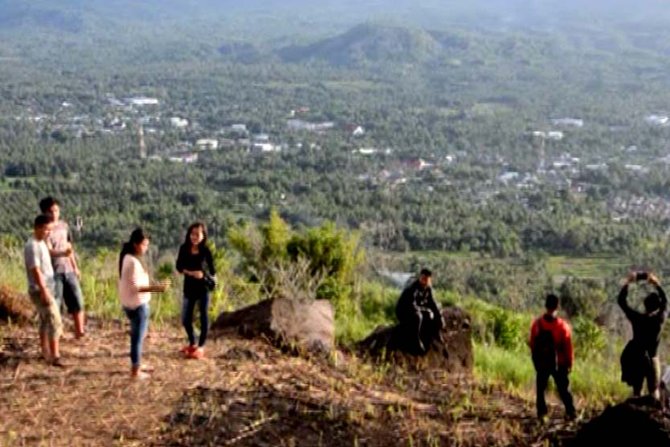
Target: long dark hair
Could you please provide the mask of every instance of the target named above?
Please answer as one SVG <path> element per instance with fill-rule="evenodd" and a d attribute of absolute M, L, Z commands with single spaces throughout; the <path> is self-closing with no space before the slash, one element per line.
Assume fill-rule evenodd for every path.
<path fill-rule="evenodd" d="M 192 244 L 190 240 L 190 236 L 192 231 L 197 228 L 201 228 L 203 235 L 203 239 L 198 245 L 199 248 L 206 246 L 207 240 L 207 232 L 205 224 L 202 222 L 193 222 L 188 228 L 186 233 L 184 245 L 186 248 L 190 248 Z"/>
<path fill-rule="evenodd" d="M 121 276 L 121 272 L 123 263 L 123 259 L 126 255 L 131 254 L 135 255 L 135 245 L 142 243 L 144 240 L 149 238 L 149 235 L 142 228 L 138 227 L 132 232 L 128 241 L 123 244 L 119 257 L 119 276 Z"/>

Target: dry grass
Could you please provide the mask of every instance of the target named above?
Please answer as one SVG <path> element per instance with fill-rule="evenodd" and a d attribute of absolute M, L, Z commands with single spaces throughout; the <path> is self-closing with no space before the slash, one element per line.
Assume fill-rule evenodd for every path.
<path fill-rule="evenodd" d="M 483 385 L 466 376 L 447 376 L 440 372 L 413 374 L 388 365 L 374 366 L 343 353 L 329 358 L 305 358 L 288 356 L 262 342 L 236 339 L 213 340 L 208 346 L 208 358 L 201 361 L 184 360 L 177 351 L 185 339 L 181 331 L 173 327 L 152 328 L 145 360 L 157 368 L 150 381 L 132 382 L 129 378 L 127 329 L 124 322 L 100 321 L 91 323 L 90 338 L 77 342 L 68 335 L 62 342 L 63 357 L 69 366 L 65 371 L 48 367 L 39 359 L 37 335 L 34 328 L 7 328 L 0 346 L 0 445 L 91 446 L 187 445 L 283 446 L 490 445 L 541 445 L 572 431 L 560 422 L 561 410 L 554 407 L 556 418 L 546 430 L 537 426 L 533 416 L 533 403 L 494 385 Z"/>

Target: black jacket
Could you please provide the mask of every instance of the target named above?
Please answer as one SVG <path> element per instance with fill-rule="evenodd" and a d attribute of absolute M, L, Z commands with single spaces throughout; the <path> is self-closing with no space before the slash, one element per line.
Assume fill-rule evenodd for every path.
<path fill-rule="evenodd" d="M 417 312 L 428 310 L 432 311 L 434 318 L 442 322 L 441 314 L 438 306 L 433 297 L 431 287 L 422 287 L 417 279 L 411 285 L 404 289 L 396 305 L 396 316 L 401 324 L 409 318 L 413 319 Z"/>
<path fill-rule="evenodd" d="M 190 244 L 182 244 L 179 251 L 176 263 L 176 269 L 182 274 L 184 270 L 195 271 L 208 271 L 210 275 L 215 275 L 215 270 L 211 251 L 205 244 L 200 245 L 198 254 L 191 254 Z M 185 296 L 192 299 L 201 297 L 208 292 L 204 280 L 185 275 L 183 291 Z"/>

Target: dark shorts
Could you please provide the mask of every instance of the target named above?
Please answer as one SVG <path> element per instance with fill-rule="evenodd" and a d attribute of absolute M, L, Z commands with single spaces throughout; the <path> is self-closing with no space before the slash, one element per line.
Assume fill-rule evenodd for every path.
<path fill-rule="evenodd" d="M 55 297 L 59 302 L 59 304 L 64 302 L 68 313 L 73 314 L 83 310 L 83 296 L 78 278 L 74 272 L 70 272 L 66 273 L 55 273 Z"/>

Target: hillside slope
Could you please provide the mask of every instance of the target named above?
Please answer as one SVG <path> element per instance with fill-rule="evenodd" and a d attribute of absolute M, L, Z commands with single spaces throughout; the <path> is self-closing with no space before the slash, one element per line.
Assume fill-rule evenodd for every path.
<path fill-rule="evenodd" d="M 310 60 L 323 60 L 338 66 L 353 66 L 363 64 L 367 62 L 378 62 L 382 61 L 406 63 L 415 62 L 424 62 L 441 54 L 444 49 L 441 43 L 426 31 L 392 26 L 385 26 L 367 23 L 355 27 L 343 34 L 305 46 L 294 46 L 283 49 L 279 53 L 283 60 L 289 62 L 300 62 Z"/>
<path fill-rule="evenodd" d="M 261 342 L 232 339 L 212 341 L 208 346 L 208 360 L 186 362 L 177 352 L 183 337 L 181 331 L 173 327 L 153 328 L 147 343 L 146 361 L 157 367 L 153 378 L 146 382 L 131 382 L 128 377 L 126 323 L 92 321 L 90 338 L 78 343 L 67 336 L 63 341 L 63 355 L 70 367 L 63 371 L 47 367 L 38 359 L 36 334 L 33 328 L 6 329 L 0 347 L 0 405 L 4 410 L 0 425 L 0 445 L 34 445 L 45 442 L 55 446 L 84 445 L 269 445 L 370 445 L 533 445 L 543 440 L 558 440 L 574 430 L 557 419 L 546 428 L 538 427 L 534 419 L 532 402 L 508 394 L 498 387 L 479 384 L 470 377 L 446 376 L 438 372 L 417 374 L 383 366 L 375 367 L 342 353 L 337 359 L 306 359 L 287 356 Z"/>

